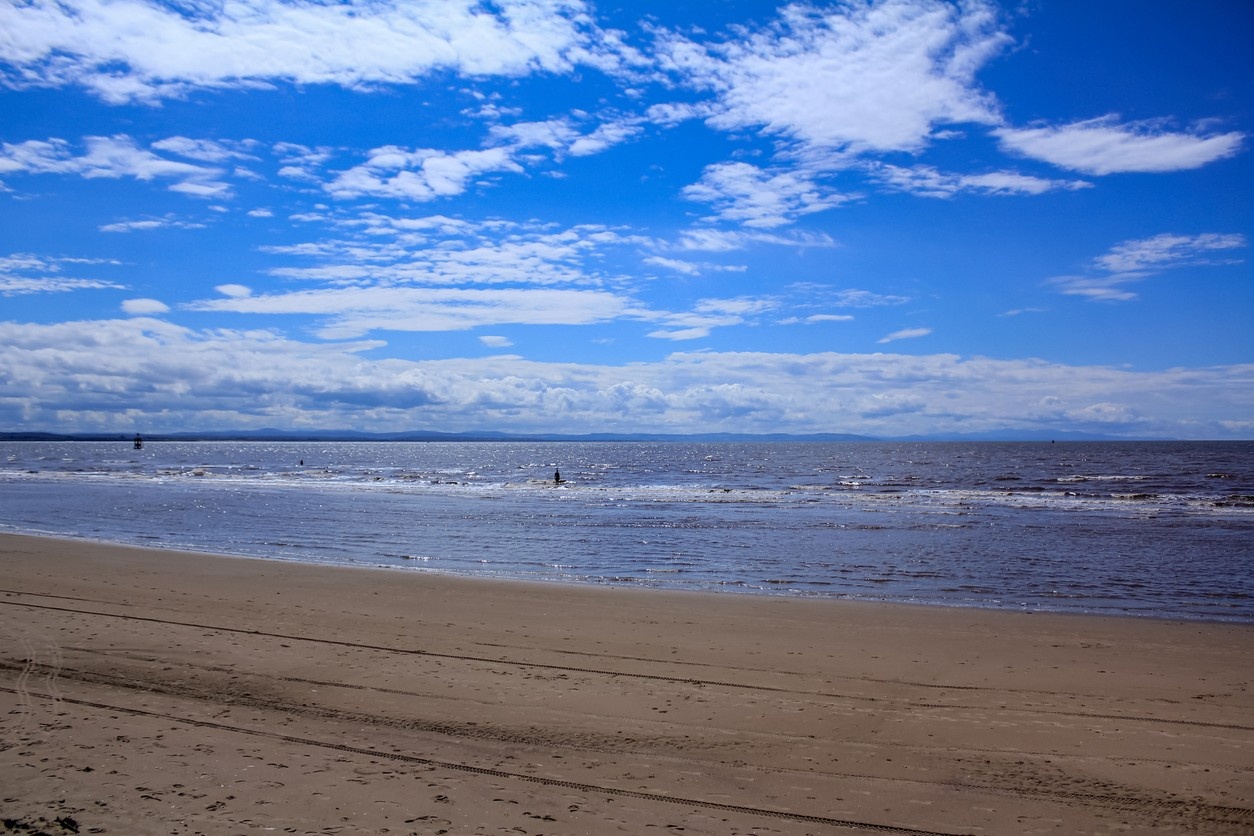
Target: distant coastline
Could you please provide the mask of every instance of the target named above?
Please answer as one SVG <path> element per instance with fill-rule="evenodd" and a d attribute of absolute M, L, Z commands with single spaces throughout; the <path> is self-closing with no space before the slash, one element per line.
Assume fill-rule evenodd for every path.
<path fill-rule="evenodd" d="M 980 433 L 922 435 L 884 437 L 837 433 L 790 434 L 784 433 L 599 433 L 577 434 L 542 433 L 513 433 L 493 431 L 452 432 L 418 431 L 375 433 L 350 430 L 288 430 L 265 428 L 252 430 L 200 431 L 173 433 L 139 433 L 146 442 L 178 441 L 341 442 L 683 442 L 691 443 L 838 442 L 896 443 L 907 442 L 1017 442 L 1086 441 L 1119 442 L 1176 441 L 1180 439 L 1116 436 L 1091 433 L 1000 430 Z M 0 441 L 131 441 L 136 433 L 62 433 L 39 431 L 0 431 Z"/>

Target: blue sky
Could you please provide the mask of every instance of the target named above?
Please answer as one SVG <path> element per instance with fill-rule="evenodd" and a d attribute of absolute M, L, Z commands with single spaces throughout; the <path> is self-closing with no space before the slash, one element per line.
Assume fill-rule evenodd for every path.
<path fill-rule="evenodd" d="M 1005 430 L 1193 438 L 1254 438 L 1254 285 L 1251 281 L 1254 12 L 1247 2 L 1005 2 L 698 3 L 555 0 L 375 2 L 0 0 L 0 429 L 143 432 L 248 428 L 558 432 L 846 432 L 879 435 Z"/>

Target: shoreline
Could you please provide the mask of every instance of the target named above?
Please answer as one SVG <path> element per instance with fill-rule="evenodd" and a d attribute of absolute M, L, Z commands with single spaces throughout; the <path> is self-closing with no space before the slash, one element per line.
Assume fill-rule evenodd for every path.
<path fill-rule="evenodd" d="M 969 604 L 922 600 L 887 600 L 865 597 L 779 592 L 729 587 L 725 589 L 699 588 L 684 588 L 662 584 L 652 586 L 641 583 L 569 581 L 546 578 L 526 578 L 466 572 L 462 573 L 438 568 L 363 562 L 344 563 L 221 551 L 209 551 L 191 546 L 155 545 L 64 534 L 0 529 L 0 537 L 24 537 L 110 547 L 201 556 L 208 559 L 219 558 L 305 566 L 328 569 L 363 570 L 498 583 L 615 590 L 702 596 L 731 596 L 737 598 L 822 602 L 837 604 L 916 608 L 1013 614 L 1103 619 L 1127 619 L 1142 621 L 1188 624 L 1244 625 L 1254 627 L 1254 619 L 1217 616 L 1160 615 L 1149 612 L 1108 612 L 1073 609 L 1029 608 L 1022 605 L 989 606 L 976 603 Z"/>
<path fill-rule="evenodd" d="M 871 828 L 923 833 L 1254 832 L 1254 626 L 1240 624 L 562 584 L 326 565 L 0 533 L 0 786 L 5 786 L 2 816 L 58 833 L 57 818 L 106 833 L 217 833 L 269 828 L 299 833 L 639 833 L 683 827 L 687 834 L 824 833 Z"/>

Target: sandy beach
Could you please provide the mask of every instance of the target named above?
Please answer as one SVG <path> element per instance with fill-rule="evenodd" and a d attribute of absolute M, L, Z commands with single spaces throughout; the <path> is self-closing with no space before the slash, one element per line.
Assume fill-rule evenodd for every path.
<path fill-rule="evenodd" d="M 817 834 L 846 832 L 971 834 L 1254 833 L 1254 627 L 471 580 L 416 572 L 335 568 L 0 534 L 0 820 L 13 832 L 146 834 L 349 833 L 432 834 Z"/>

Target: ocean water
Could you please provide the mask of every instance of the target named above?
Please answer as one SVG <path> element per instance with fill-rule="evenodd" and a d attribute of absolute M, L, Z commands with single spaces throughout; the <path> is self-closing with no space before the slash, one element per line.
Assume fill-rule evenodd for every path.
<path fill-rule="evenodd" d="M 1254 442 L 986 443 L 638 443 L 150 442 L 137 451 L 127 442 L 0 442 L 0 530 L 292 560 L 547 581 L 1020 609 L 1254 622 Z"/>

